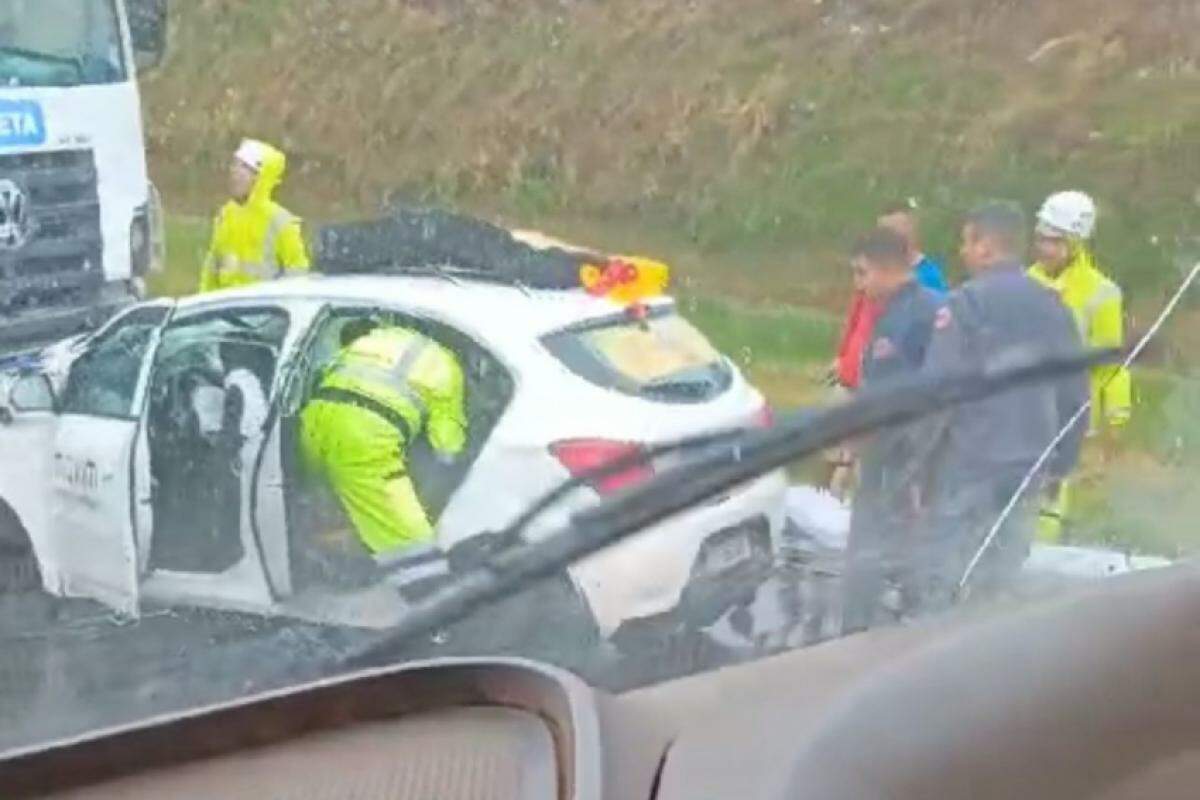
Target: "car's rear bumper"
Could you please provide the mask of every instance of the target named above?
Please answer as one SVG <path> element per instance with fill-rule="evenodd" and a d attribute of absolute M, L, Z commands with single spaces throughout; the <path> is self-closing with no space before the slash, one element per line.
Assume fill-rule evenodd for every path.
<path fill-rule="evenodd" d="M 705 541 L 714 536 L 726 536 L 744 526 L 751 526 L 764 519 L 772 547 L 778 542 L 783 523 L 784 500 L 787 484 L 784 473 L 777 472 L 751 482 L 719 500 L 668 520 L 573 565 L 570 572 L 592 609 L 601 632 L 609 636 L 625 621 L 650 617 L 678 608 L 684 599 L 685 591 L 693 579 Z M 694 611 L 714 604 L 714 593 L 696 587 L 685 602 Z M 715 577 L 721 592 L 737 591 L 745 582 L 730 581 L 723 574 Z M 744 564 L 729 564 L 730 571 L 747 569 Z"/>

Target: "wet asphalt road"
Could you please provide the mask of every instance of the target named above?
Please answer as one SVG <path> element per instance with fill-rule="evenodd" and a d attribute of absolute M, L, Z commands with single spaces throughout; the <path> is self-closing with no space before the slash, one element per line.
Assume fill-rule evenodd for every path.
<path fill-rule="evenodd" d="M 74 601 L 48 603 L 42 597 L 8 601 L 0 643 L 0 750 L 50 740 L 237 696 L 263 672 L 264 659 L 301 656 L 313 632 L 259 619 L 229 615 L 152 611 L 139 620 L 121 620 L 94 603 Z"/>
<path fill-rule="evenodd" d="M 375 634 L 237 614 L 191 610 L 151 610 L 135 621 L 116 618 L 103 607 L 87 601 L 65 601 L 34 597 L 0 599 L 0 751 L 36 744 L 221 701 L 317 677 L 314 669 Z M 760 586 L 754 604 L 719 621 L 709 636 L 654 637 L 623 655 L 610 647 L 564 641 L 561 652 L 529 652 L 517 641 L 484 652 L 500 655 L 529 655 L 569 668 L 601 688 L 617 691 L 768 654 L 784 646 L 785 618 L 792 618 L 801 595 L 794 582 L 772 579 Z M 400 661 L 437 655 L 461 655 L 432 640 L 417 643 Z M 794 635 L 819 638 L 819 630 L 794 633 L 790 646 L 802 643 Z"/>
<path fill-rule="evenodd" d="M 32 745 L 231 699 L 316 678 L 338 654 L 374 638 L 375 633 L 321 627 L 283 620 L 200 610 L 149 610 L 138 620 L 122 620 L 92 602 L 51 600 L 39 597 L 0 598 L 0 751 Z M 565 638 L 556 652 L 532 651 L 528 643 L 504 641 L 470 652 L 455 652 L 438 637 L 416 642 L 395 657 L 398 662 L 441 655 L 487 654 L 532 657 L 567 668 L 601 689 L 619 691 L 811 644 L 835 636 L 839 572 L 827 561 L 779 569 L 758 587 L 753 603 L 726 615 L 702 635 L 664 636 L 655 631 L 622 653 L 607 645 L 599 647 Z M 1060 585 L 1040 587 L 1030 597 L 1059 592 Z"/>

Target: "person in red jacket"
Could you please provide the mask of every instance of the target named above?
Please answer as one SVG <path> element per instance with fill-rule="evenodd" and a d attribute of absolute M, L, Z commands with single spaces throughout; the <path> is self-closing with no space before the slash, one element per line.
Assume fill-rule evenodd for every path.
<path fill-rule="evenodd" d="M 837 385 L 849 391 L 858 388 L 861 378 L 861 370 L 863 351 L 869 340 L 875 324 L 880 314 L 880 307 L 859 289 L 854 293 L 839 345 L 836 364 Z"/>
<path fill-rule="evenodd" d="M 830 371 L 834 402 L 842 400 L 860 385 L 863 354 L 881 312 L 880 306 L 866 295 L 861 284 L 861 274 L 854 272 L 854 292 L 839 344 L 836 357 Z M 851 442 L 846 442 L 827 451 L 825 455 L 827 467 L 826 487 L 839 499 L 845 500 L 850 492 L 855 470 L 855 456 Z"/>

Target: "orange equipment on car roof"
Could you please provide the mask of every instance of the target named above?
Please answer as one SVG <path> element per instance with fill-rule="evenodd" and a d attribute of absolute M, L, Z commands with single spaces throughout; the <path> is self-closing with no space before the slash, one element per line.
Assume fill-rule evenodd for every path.
<path fill-rule="evenodd" d="M 636 304 L 664 293 L 669 283 L 669 268 L 663 263 L 643 257 L 617 256 L 611 258 L 602 266 L 587 264 L 580 269 L 580 281 L 586 291 L 595 296 L 602 296 L 626 305 Z"/>

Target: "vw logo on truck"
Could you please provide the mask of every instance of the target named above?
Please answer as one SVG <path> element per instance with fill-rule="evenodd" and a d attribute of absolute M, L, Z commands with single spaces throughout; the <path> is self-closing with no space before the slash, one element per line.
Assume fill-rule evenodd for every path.
<path fill-rule="evenodd" d="M 0 180 L 0 250 L 12 251 L 20 249 L 28 240 L 31 230 L 27 199 L 24 190 L 10 179 L 4 178 Z"/>

